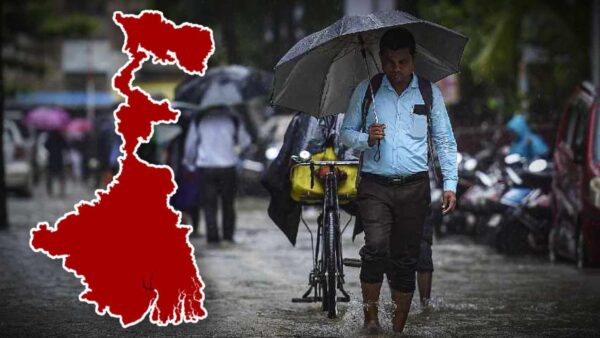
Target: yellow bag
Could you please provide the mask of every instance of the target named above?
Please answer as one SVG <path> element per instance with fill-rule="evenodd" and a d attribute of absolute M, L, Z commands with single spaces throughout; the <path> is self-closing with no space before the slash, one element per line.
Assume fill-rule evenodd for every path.
<path fill-rule="evenodd" d="M 319 203 L 323 201 L 324 193 L 324 188 L 322 183 L 316 174 L 322 166 L 315 164 L 313 167 L 315 172 L 311 174 L 311 166 L 306 164 L 297 164 L 292 167 L 290 172 L 291 190 L 290 194 L 292 199 L 298 202 L 309 203 Z M 356 197 L 356 180 L 358 172 L 358 164 L 336 164 L 336 168 L 346 173 L 346 177 L 342 182 L 338 182 L 338 196 L 340 205 L 347 203 L 352 199 Z M 311 161 L 336 161 L 337 159 L 333 147 L 328 147 L 322 152 L 312 155 Z M 311 179 L 314 185 L 311 188 Z"/>

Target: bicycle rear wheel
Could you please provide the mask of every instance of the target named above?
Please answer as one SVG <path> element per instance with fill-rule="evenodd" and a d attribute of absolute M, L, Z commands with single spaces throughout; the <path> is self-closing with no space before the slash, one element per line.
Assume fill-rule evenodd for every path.
<path fill-rule="evenodd" d="M 326 256 L 324 247 L 325 245 L 325 225 L 324 220 L 325 218 L 322 212 L 317 219 L 318 226 L 317 233 L 317 243 L 315 251 L 315 256 L 321 258 L 316 262 L 318 279 L 317 288 L 318 290 L 317 295 L 321 300 L 322 311 L 327 311 L 327 283 L 325 282 L 326 266 L 325 256 Z"/>
<path fill-rule="evenodd" d="M 325 280 L 327 293 L 325 294 L 327 306 L 328 318 L 335 318 L 337 315 L 337 301 L 336 297 L 337 283 L 337 254 L 336 249 L 337 235 L 336 231 L 337 227 L 337 214 L 332 209 L 326 213 L 324 230 L 326 234 L 324 246 L 325 251 L 325 262 L 326 276 Z"/>

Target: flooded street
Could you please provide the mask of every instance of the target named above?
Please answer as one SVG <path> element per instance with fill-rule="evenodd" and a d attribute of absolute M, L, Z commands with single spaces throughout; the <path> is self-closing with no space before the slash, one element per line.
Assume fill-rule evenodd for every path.
<path fill-rule="evenodd" d="M 339 305 L 339 317 L 334 320 L 328 320 L 318 304 L 293 304 L 291 298 L 301 296 L 308 287 L 308 274 L 312 267 L 310 235 L 304 227 L 300 228 L 297 246 L 293 247 L 266 215 L 267 200 L 244 198 L 238 201 L 236 244 L 208 248 L 205 237 L 192 239 L 201 275 L 205 283 L 207 319 L 196 324 L 162 327 L 153 326 L 148 320 L 123 330 L 116 319 L 96 316 L 92 306 L 78 301 L 76 296 L 83 290 L 79 281 L 62 269 L 60 262 L 32 252 L 28 247 L 29 230 L 39 220 L 55 221 L 63 212 L 70 211 L 79 198 L 91 199 L 92 192 L 72 187 L 66 199 L 9 199 L 11 227 L 0 233 L 0 330 L 2 336 L 73 335 L 100 336 L 180 336 L 231 337 L 238 336 L 337 337 L 360 336 L 362 313 L 358 268 L 345 268 L 347 289 L 352 302 Z M 579 270 L 571 263 L 550 264 L 544 257 L 507 258 L 497 254 L 491 248 L 473 244 L 467 237 L 448 237 L 434 243 L 433 307 L 422 311 L 415 298 L 404 334 L 417 337 L 460 336 L 535 336 L 588 337 L 600 335 L 600 270 Z M 391 335 L 390 315 L 392 310 L 388 287 L 382 290 L 380 315 L 385 331 Z M 353 244 L 350 225 L 343 235 L 344 257 L 357 257 L 363 239 L 359 236 Z M 315 218 L 310 214 L 306 221 L 316 230 Z M 37 196 L 45 196 L 42 190 Z"/>

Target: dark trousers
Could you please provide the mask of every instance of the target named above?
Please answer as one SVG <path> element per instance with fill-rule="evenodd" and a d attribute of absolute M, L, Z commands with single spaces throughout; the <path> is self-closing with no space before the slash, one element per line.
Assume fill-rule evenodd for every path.
<path fill-rule="evenodd" d="M 415 273 L 419 255 L 424 222 L 427 214 L 429 213 L 431 200 L 429 182 L 427 178 L 400 185 L 384 184 L 368 176 L 363 176 L 359 185 L 357 198 L 361 219 L 363 223 L 365 235 L 365 244 L 360 251 L 362 262 L 360 276 L 361 282 L 372 283 L 381 283 L 385 273 L 392 289 L 404 292 L 413 292 L 415 288 Z"/>
<path fill-rule="evenodd" d="M 419 272 L 433 272 L 434 270 L 432 258 L 432 244 L 434 227 L 433 222 L 432 215 L 432 211 L 430 211 L 426 218 L 424 223 L 423 234 L 421 241 L 420 247 L 420 251 L 418 263 L 416 269 Z"/>
<path fill-rule="evenodd" d="M 202 206 L 205 214 L 207 237 L 208 242 L 216 242 L 220 240 L 217 222 L 218 207 L 220 201 L 222 215 L 223 239 L 228 240 L 233 240 L 235 224 L 235 212 L 234 203 L 236 191 L 236 171 L 235 167 L 230 167 L 226 168 L 200 168 L 200 174 L 204 183 L 201 193 Z"/>

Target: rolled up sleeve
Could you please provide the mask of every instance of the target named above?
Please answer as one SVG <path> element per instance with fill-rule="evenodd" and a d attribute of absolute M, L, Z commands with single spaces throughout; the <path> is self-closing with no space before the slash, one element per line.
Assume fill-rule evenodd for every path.
<path fill-rule="evenodd" d="M 433 104 L 431 117 L 432 119 L 432 137 L 436 153 L 441 167 L 443 179 L 443 187 L 444 191 L 451 191 L 456 192 L 458 179 L 457 160 L 457 146 L 450 121 L 443 99 L 441 92 L 438 86 L 433 84 Z"/>
<path fill-rule="evenodd" d="M 362 116 L 361 108 L 362 100 L 365 94 L 368 82 L 366 79 L 357 86 L 351 98 L 348 110 L 345 115 L 341 130 L 341 142 L 348 147 L 362 151 L 363 151 L 369 148 L 368 139 L 368 133 L 361 132 Z"/>

